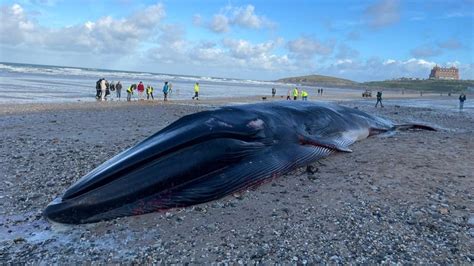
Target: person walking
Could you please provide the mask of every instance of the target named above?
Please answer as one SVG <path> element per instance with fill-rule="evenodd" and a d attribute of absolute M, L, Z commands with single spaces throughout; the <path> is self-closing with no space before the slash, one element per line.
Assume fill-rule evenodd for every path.
<path fill-rule="evenodd" d="M 163 91 L 162 89 L 164 96 L 164 101 L 165 101 L 169 100 L 167 98 L 169 92 L 169 88 L 168 83 L 166 80 L 163 87 Z"/>
<path fill-rule="evenodd" d="M 145 88 L 143 83 L 141 82 L 143 81 L 140 81 L 137 87 L 138 95 L 139 100 L 143 100 L 144 99 L 143 95 Z"/>
<path fill-rule="evenodd" d="M 96 85 L 96 98 L 98 101 L 101 97 L 101 83 L 102 79 L 98 79 L 100 80 L 97 80 Z"/>
<path fill-rule="evenodd" d="M 199 100 L 199 91 L 200 89 L 199 84 L 197 81 L 194 86 L 194 93 L 195 93 L 193 97 L 192 96 L 193 101 L 196 97 L 196 100 Z"/>
<path fill-rule="evenodd" d="M 462 91 L 459 97 L 459 109 L 462 110 L 463 110 L 463 106 L 465 101 L 466 101 L 466 96 Z"/>
<path fill-rule="evenodd" d="M 147 99 L 148 101 L 151 96 L 152 100 L 154 100 L 153 94 L 154 88 L 152 86 L 148 85 L 146 89 L 147 97 Z"/>
<path fill-rule="evenodd" d="M 127 90 L 127 101 L 131 101 L 131 97 L 133 93 L 134 89 L 135 90 L 137 86 L 136 84 L 131 84 L 129 88 Z"/>
<path fill-rule="evenodd" d="M 317 92 L 317 94 L 320 95 L 320 89 L 318 87 Z"/>
<path fill-rule="evenodd" d="M 291 100 L 291 89 L 288 89 L 287 93 L 287 97 L 286 100 Z"/>
<path fill-rule="evenodd" d="M 308 93 L 303 89 L 301 93 L 302 99 L 303 101 L 307 101 L 308 95 Z"/>
<path fill-rule="evenodd" d="M 382 99 L 382 92 L 380 91 L 378 91 L 376 97 L 377 97 L 377 101 L 375 105 L 376 108 L 378 105 L 379 102 L 381 106 L 381 108 L 383 108 Z"/>
<path fill-rule="evenodd" d="M 119 80 L 115 86 L 116 92 L 116 96 L 120 101 L 121 95 L 121 93 L 122 85 L 120 81 Z"/>
<path fill-rule="evenodd" d="M 107 90 L 106 81 L 105 79 L 102 79 L 100 83 L 101 93 L 101 101 L 105 101 L 106 91 Z"/>
<path fill-rule="evenodd" d="M 276 93 L 276 89 L 274 88 L 272 88 L 272 98 L 274 98 Z"/>
<path fill-rule="evenodd" d="M 298 98 L 299 93 L 297 88 L 296 86 L 293 90 L 293 100 L 297 100 Z"/>
<path fill-rule="evenodd" d="M 323 93 L 323 88 L 321 88 L 320 90 L 320 94 L 322 97 Z"/>

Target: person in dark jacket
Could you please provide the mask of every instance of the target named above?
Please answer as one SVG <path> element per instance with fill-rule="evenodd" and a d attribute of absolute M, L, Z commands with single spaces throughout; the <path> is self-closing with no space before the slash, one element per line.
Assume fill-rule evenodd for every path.
<path fill-rule="evenodd" d="M 459 97 L 459 109 L 462 110 L 463 110 L 463 106 L 465 101 L 466 101 L 466 95 L 463 93 L 461 93 Z"/>
<path fill-rule="evenodd" d="M 377 97 L 377 101 L 375 105 L 376 108 L 378 105 L 379 102 L 381 106 L 381 108 L 383 108 L 382 99 L 382 92 L 380 91 L 378 91 L 376 97 Z"/>
<path fill-rule="evenodd" d="M 122 85 L 120 81 L 119 80 L 115 86 L 116 92 L 116 96 L 120 101 L 121 95 L 121 93 Z"/>
<path fill-rule="evenodd" d="M 100 78 L 96 83 L 96 98 L 98 101 L 101 97 L 101 84 L 102 78 Z"/>

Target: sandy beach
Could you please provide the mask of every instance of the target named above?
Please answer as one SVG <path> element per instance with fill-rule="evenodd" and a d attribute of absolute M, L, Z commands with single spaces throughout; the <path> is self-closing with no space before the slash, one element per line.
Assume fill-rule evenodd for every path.
<path fill-rule="evenodd" d="M 474 180 L 472 163 L 474 159 L 474 117 L 469 113 L 423 108 L 406 107 L 390 104 L 390 99 L 399 99 L 401 95 L 386 93 L 386 108 L 374 108 L 375 99 L 360 101 L 360 95 L 327 95 L 317 100 L 336 100 L 343 104 L 399 123 L 414 122 L 435 126 L 439 131 L 400 132 L 390 136 L 376 136 L 351 145 L 352 153 L 336 154 L 314 163 L 316 173 L 312 174 L 301 168 L 256 188 L 215 201 L 192 207 L 84 225 L 57 225 L 44 220 L 41 213 L 47 204 L 82 176 L 120 151 L 133 145 L 185 115 L 231 103 L 260 102 L 262 96 L 197 101 L 147 102 L 88 102 L 44 104 L 0 104 L 0 184 L 0 262 L 5 263 L 42 263 L 46 264 L 109 263 L 258 263 L 413 263 L 470 264 L 474 259 Z"/>

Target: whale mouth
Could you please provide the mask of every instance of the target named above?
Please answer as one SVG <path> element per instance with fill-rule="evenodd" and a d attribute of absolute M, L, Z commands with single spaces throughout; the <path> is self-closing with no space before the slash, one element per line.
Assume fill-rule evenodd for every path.
<path fill-rule="evenodd" d="M 217 120 L 210 124 L 203 123 L 198 126 L 184 126 L 180 128 L 166 128 L 131 148 L 113 157 L 84 176 L 64 192 L 62 196 L 52 201 L 45 210 L 44 214 L 48 219 L 62 223 L 80 223 L 97 221 L 100 214 L 110 212 L 125 205 L 138 204 L 139 199 L 157 195 L 162 198 L 181 187 L 200 179 L 214 176 L 231 166 L 237 164 L 245 158 L 264 148 L 269 144 L 264 135 L 260 124 L 256 127 L 245 127 L 245 130 L 234 128 Z M 131 215 L 131 208 L 120 213 L 114 213 L 111 217 Z M 156 206 L 155 209 L 173 207 L 173 203 L 167 203 L 162 206 Z M 110 217 L 100 217 L 106 220 Z"/>
<path fill-rule="evenodd" d="M 140 151 L 133 151 L 138 156 L 133 156 L 127 157 L 128 153 L 132 151 L 128 150 L 123 153 L 126 157 L 128 161 L 122 160 L 115 165 L 111 165 L 97 173 L 94 170 L 83 178 L 88 180 L 84 182 L 80 180 L 65 192 L 62 197 L 63 201 L 72 199 L 88 193 L 93 190 L 99 188 L 125 176 L 129 173 L 145 168 L 151 164 L 155 164 L 161 160 L 165 160 L 171 156 L 176 155 L 193 147 L 201 143 L 214 140 L 216 141 L 223 140 L 232 140 L 245 143 L 258 143 L 253 136 L 231 133 L 222 133 L 218 134 L 212 134 L 192 139 L 188 141 L 161 151 L 157 151 L 152 147 L 146 148 Z M 115 171 L 109 171 L 112 167 Z M 120 154 L 115 157 L 120 157 L 122 154 Z M 135 161 L 132 164 L 129 160 Z"/>

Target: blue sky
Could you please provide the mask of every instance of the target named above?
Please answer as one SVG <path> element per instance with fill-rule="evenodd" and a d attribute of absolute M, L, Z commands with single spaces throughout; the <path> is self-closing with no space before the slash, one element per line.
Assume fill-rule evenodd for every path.
<path fill-rule="evenodd" d="M 143 1 L 121 0 L 96 1 L 52 0 L 2 0 L 0 6 L 0 61 L 155 72 L 163 73 L 268 80 L 297 75 L 322 74 L 362 81 L 409 77 L 426 78 L 434 65 L 449 66 L 455 65 L 460 68 L 462 79 L 474 79 L 474 0 L 454 1 L 443 0 L 411 1 L 388 0 L 366 1 L 185 1 Z"/>

